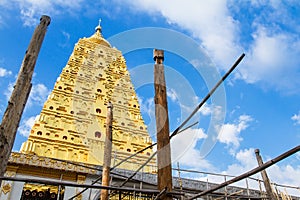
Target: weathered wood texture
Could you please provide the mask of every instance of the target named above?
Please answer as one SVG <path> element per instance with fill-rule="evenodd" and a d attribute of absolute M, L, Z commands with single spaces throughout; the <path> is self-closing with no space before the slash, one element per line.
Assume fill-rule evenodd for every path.
<path fill-rule="evenodd" d="M 276 199 L 276 197 L 273 192 L 266 170 L 262 170 L 261 173 L 261 175 L 263 179 L 264 184 L 267 194 L 270 199 Z M 262 166 L 263 165 L 263 161 L 261 155 L 260 157 L 259 149 L 256 149 L 255 152 L 257 161 L 259 166 Z"/>
<path fill-rule="evenodd" d="M 111 162 L 112 142 L 112 131 L 113 111 L 113 107 L 110 101 L 107 107 L 106 129 L 105 147 L 104 152 L 103 170 L 102 173 L 102 186 L 109 186 L 110 178 L 110 170 Z M 108 200 L 108 190 L 102 189 L 101 192 L 101 200 Z"/>
<path fill-rule="evenodd" d="M 168 111 L 167 102 L 166 85 L 164 73 L 164 68 L 163 63 L 164 57 L 164 53 L 162 50 L 158 50 L 154 49 L 154 58 L 155 62 L 154 69 L 154 75 L 155 97 L 155 111 L 156 119 L 157 141 L 157 153 L 158 175 L 158 190 L 163 191 L 166 187 L 169 192 L 172 190 L 172 181 L 171 158 L 170 142 L 169 131 L 169 126 Z M 160 199 L 173 199 L 168 196 L 164 196 Z"/>
<path fill-rule="evenodd" d="M 27 50 L 20 69 L 16 83 L 13 90 L 6 110 L 3 116 L 0 129 L 0 176 L 3 176 L 6 170 L 7 163 L 13 146 L 18 126 L 26 103 L 32 86 L 31 82 L 34 69 L 39 52 L 47 29 L 47 27 L 50 23 L 50 17 L 46 16 L 42 16 L 40 20 L 40 24 L 36 28 L 31 39 L 29 46 Z M 1 179 L 0 184 L 1 186 Z"/>

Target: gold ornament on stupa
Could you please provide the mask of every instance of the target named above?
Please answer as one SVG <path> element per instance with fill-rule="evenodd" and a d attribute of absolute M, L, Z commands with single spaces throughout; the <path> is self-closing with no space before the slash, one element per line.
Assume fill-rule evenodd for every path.
<path fill-rule="evenodd" d="M 66 65 L 63 69 L 54 86 L 53 90 L 46 101 L 38 118 L 35 122 L 30 132 L 28 140 L 22 145 L 21 150 L 22 153 L 30 154 L 85 163 L 89 164 L 102 165 L 104 152 L 104 144 L 106 128 L 107 102 L 113 103 L 113 146 L 112 165 L 116 164 L 123 159 L 153 143 L 148 133 L 147 128 L 141 115 L 139 103 L 126 64 L 125 60 L 120 51 L 113 47 L 102 37 L 102 29 L 99 23 L 94 34 L 91 37 L 79 39 Z M 136 169 L 149 158 L 152 153 L 152 149 L 148 149 L 119 167 L 132 170 Z M 155 160 L 153 159 L 150 163 L 153 167 L 148 166 L 143 170 L 150 172 L 154 170 Z"/>

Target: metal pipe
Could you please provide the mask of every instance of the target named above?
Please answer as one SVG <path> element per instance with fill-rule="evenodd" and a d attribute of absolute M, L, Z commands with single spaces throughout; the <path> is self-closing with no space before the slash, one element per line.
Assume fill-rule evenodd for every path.
<path fill-rule="evenodd" d="M 210 91 L 206 96 L 198 105 L 193 111 L 187 119 L 172 133 L 170 137 L 172 138 L 174 136 L 178 133 L 180 129 L 182 129 L 185 124 L 194 116 L 197 112 L 205 103 L 211 96 L 216 90 L 220 85 L 229 75 L 238 65 L 242 60 L 244 58 L 245 54 L 243 53 L 236 61 L 233 65 L 227 72 Z"/>
<path fill-rule="evenodd" d="M 290 151 L 285 152 L 277 157 L 267 162 L 262 165 L 255 168 L 247 172 L 243 173 L 243 174 L 228 181 L 224 182 L 213 188 L 209 190 L 204 191 L 187 199 L 187 200 L 191 200 L 197 198 L 206 194 L 211 193 L 219 189 L 236 182 L 255 174 L 269 167 L 282 160 L 299 151 L 300 151 L 300 144 L 292 149 L 288 150 Z"/>
<path fill-rule="evenodd" d="M 143 189 L 131 188 L 123 187 L 123 188 L 112 186 L 91 185 L 87 184 L 81 184 L 63 181 L 56 181 L 40 179 L 25 178 L 17 177 L 8 177 L 2 176 L 1 175 L 0 180 L 14 181 L 19 182 L 27 182 L 43 184 L 58 186 L 60 185 L 62 186 L 66 186 L 80 188 L 84 188 L 103 189 L 118 191 L 135 192 L 140 192 L 150 194 L 159 194 L 160 191 L 156 190 L 148 189 Z M 183 195 L 182 193 L 173 191 L 175 192 L 167 192 L 167 194 L 174 195 Z"/>

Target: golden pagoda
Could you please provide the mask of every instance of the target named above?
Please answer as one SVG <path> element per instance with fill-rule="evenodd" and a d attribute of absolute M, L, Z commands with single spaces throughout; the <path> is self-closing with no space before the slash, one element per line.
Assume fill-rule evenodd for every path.
<path fill-rule="evenodd" d="M 72 161 L 95 165 L 102 165 L 103 161 L 107 111 L 107 103 L 111 102 L 113 106 L 114 117 L 113 118 L 113 142 L 112 163 L 116 164 L 125 158 L 142 149 L 152 144 L 152 140 L 147 131 L 147 128 L 141 115 L 139 103 L 127 69 L 126 62 L 120 51 L 113 47 L 103 38 L 100 24 L 96 27 L 96 31 L 91 37 L 79 39 L 66 65 L 63 69 L 55 84 L 54 88 L 44 105 L 38 118 L 35 122 L 30 132 L 28 139 L 21 147 L 21 153 L 26 154 Z M 119 168 L 134 170 L 136 169 L 149 158 L 152 153 L 152 149 L 149 149 L 135 157 L 128 162 L 123 163 Z M 155 168 L 156 161 L 153 158 L 150 163 L 153 167 L 149 166 L 144 168 L 144 172 L 152 172 Z"/>

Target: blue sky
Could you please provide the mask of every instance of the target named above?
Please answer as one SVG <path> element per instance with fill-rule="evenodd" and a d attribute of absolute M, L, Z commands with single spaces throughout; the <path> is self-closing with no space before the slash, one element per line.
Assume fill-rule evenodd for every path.
<path fill-rule="evenodd" d="M 114 0 L 110 1 L 102 0 L 92 3 L 86 0 L 65 1 L 57 0 L 52 1 L 42 0 L 20 0 L 14 1 L 0 0 L 0 39 L 1 43 L 0 54 L 0 111 L 1 117 L 5 110 L 9 96 L 34 29 L 38 23 L 41 15 L 46 14 L 52 18 L 36 65 L 31 94 L 22 119 L 13 150 L 19 150 L 21 143 L 25 141 L 34 120 L 38 114 L 62 69 L 65 65 L 78 39 L 92 35 L 100 17 L 104 37 L 110 39 L 121 33 L 139 28 L 145 31 L 145 27 L 163 28 L 174 31 L 174 35 L 180 34 L 192 40 L 199 48 L 211 66 L 222 76 L 242 53 L 247 54 L 242 62 L 221 88 L 222 105 L 217 105 L 210 99 L 191 122 L 199 121 L 198 125 L 178 136 L 172 142 L 172 154 L 175 165 L 178 161 L 183 168 L 193 169 L 237 175 L 256 166 L 254 149 L 259 148 L 263 159 L 266 161 L 298 145 L 300 138 L 300 63 L 300 26 L 298 22 L 299 16 L 300 2 L 295 0 L 279 1 L 252 0 L 246 1 L 221 0 L 205 1 L 190 0 L 184 2 L 177 0 L 170 1 L 144 0 L 128 1 Z M 178 126 L 186 116 L 208 92 L 207 78 L 212 81 L 211 77 L 202 74 L 197 66 L 197 60 L 190 60 L 173 52 L 166 51 L 165 60 L 170 118 L 170 125 L 172 130 Z M 145 69 L 150 68 L 153 64 L 151 48 L 141 48 L 124 55 L 139 97 L 142 109 L 142 113 L 151 135 L 154 136 L 153 89 L 151 82 L 152 73 L 145 73 Z M 300 168 L 300 154 L 298 153 L 268 169 L 271 180 L 277 183 L 299 186 Z M 209 127 L 220 113 L 225 115 L 221 124 L 214 124 L 214 130 L 220 130 L 220 135 L 215 135 L 216 143 L 211 144 L 211 150 L 204 154 L 201 146 L 210 135 Z M 123 41 L 112 44 L 122 50 Z M 185 45 L 184 51 L 193 51 Z M 181 43 L 174 39 L 174 46 Z M 139 83 L 145 81 L 145 77 L 151 81 Z M 144 38 L 152 42 L 151 38 Z M 202 176 L 197 178 L 207 178 Z"/>

